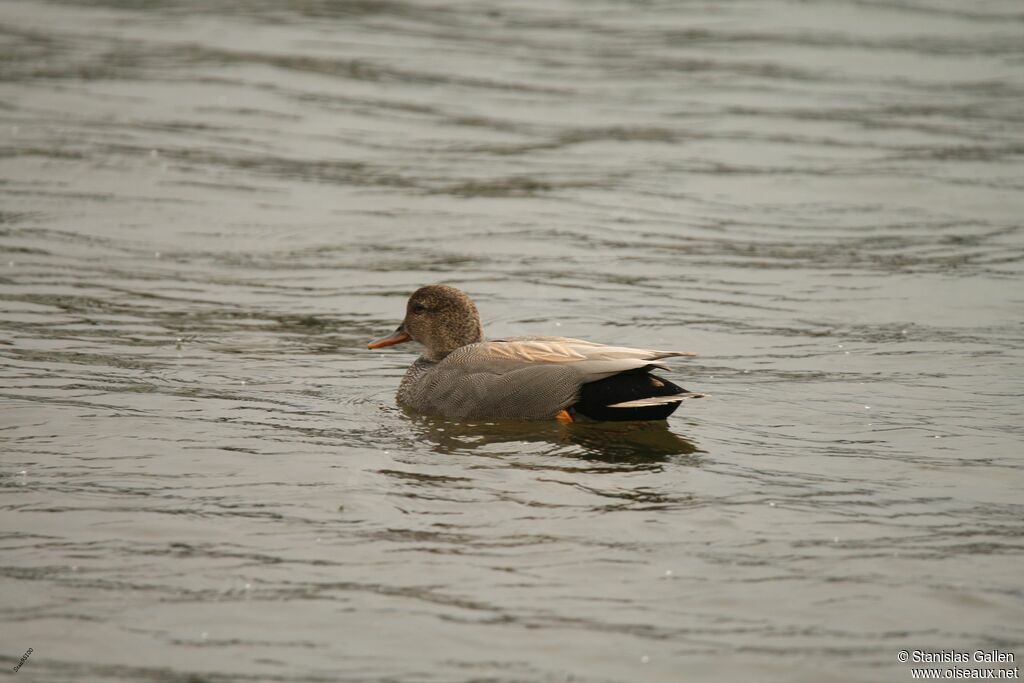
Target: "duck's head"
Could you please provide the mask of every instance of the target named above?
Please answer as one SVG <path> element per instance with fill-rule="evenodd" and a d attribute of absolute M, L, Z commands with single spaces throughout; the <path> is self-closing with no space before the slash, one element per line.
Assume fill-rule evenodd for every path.
<path fill-rule="evenodd" d="M 368 348 L 377 349 L 413 340 L 426 346 L 426 358 L 436 363 L 456 349 L 466 345 L 483 341 L 483 334 L 478 312 L 474 303 L 462 290 L 446 285 L 436 284 L 422 287 L 415 291 L 409 299 L 405 317 L 401 325 L 389 336 L 369 342 Z"/>

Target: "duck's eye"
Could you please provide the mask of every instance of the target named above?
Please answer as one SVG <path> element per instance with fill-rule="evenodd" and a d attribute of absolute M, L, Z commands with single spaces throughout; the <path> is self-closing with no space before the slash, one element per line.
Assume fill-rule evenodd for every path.
<path fill-rule="evenodd" d="M 426 310 L 426 306 L 420 303 L 417 303 L 412 306 L 412 312 L 418 314 L 423 312 Z"/>

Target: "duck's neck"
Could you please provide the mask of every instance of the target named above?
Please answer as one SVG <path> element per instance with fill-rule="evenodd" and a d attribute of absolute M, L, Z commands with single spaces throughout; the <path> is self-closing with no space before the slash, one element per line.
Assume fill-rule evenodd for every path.
<path fill-rule="evenodd" d="M 484 335 L 478 323 L 474 334 L 465 336 L 460 340 L 452 340 L 447 343 L 437 344 L 426 348 L 421 358 L 432 363 L 438 363 L 454 351 L 467 345 L 477 343 L 484 341 Z"/>

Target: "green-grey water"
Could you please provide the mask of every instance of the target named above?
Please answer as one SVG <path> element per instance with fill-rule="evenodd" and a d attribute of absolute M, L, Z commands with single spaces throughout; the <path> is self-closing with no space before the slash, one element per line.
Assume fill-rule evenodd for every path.
<path fill-rule="evenodd" d="M 39 681 L 595 681 L 910 681 L 899 650 L 1003 650 L 1024 658 L 1024 457 L 1021 450 L 1024 341 L 1024 8 L 1016 1 L 876 0 L 436 2 L 6 0 L 0 7 L 0 661 L 8 672 L 33 648 L 16 676 Z M 709 398 L 688 402 L 664 425 L 463 424 L 408 415 L 395 408 L 394 392 L 416 349 L 366 350 L 365 343 L 394 329 L 413 288 L 443 280 L 474 296 L 489 334 L 559 334 L 624 345 L 696 351 L 666 377 Z"/>

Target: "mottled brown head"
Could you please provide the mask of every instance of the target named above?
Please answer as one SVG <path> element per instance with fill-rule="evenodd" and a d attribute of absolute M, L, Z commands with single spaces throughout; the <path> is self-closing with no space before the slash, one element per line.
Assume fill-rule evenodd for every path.
<path fill-rule="evenodd" d="M 456 349 L 466 345 L 483 341 L 484 337 L 477 309 L 471 299 L 459 289 L 446 285 L 437 284 L 422 287 L 413 293 L 408 302 L 404 321 L 392 335 L 372 342 L 367 346 L 372 349 L 385 347 L 412 339 L 426 346 L 425 356 L 436 363 Z"/>

